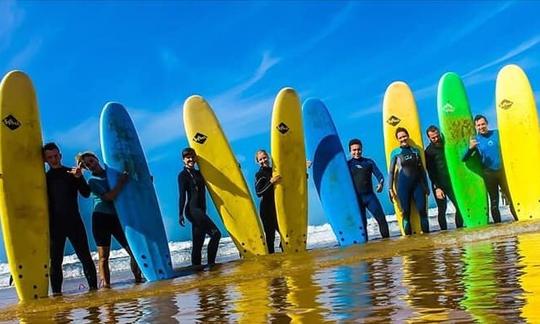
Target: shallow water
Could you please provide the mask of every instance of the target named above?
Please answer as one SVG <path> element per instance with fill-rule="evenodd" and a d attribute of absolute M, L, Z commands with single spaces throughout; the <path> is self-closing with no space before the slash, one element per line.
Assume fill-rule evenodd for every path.
<path fill-rule="evenodd" d="M 213 269 L 187 275 L 170 281 L 133 285 L 128 277 L 120 280 L 112 290 L 89 294 L 79 293 L 53 299 L 46 299 L 27 305 L 11 305 L 1 309 L 0 320 L 28 322 L 169 322 L 290 322 L 352 321 L 373 322 L 403 321 L 418 322 L 434 321 L 469 322 L 539 322 L 540 315 L 540 222 L 533 221 L 493 225 L 480 229 L 452 231 L 412 237 L 374 241 L 364 245 L 345 248 L 326 248 L 288 256 L 278 254 L 249 261 L 237 261 L 226 263 Z"/>

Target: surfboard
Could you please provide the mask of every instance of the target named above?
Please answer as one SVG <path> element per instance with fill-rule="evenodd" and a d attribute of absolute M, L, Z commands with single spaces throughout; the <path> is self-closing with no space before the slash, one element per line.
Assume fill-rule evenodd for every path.
<path fill-rule="evenodd" d="M 523 70 L 516 65 L 507 65 L 498 73 L 496 85 L 497 121 L 499 129 L 502 160 L 510 195 L 519 220 L 540 218 L 540 170 L 537 165 L 540 160 L 540 129 L 534 95 L 528 79 Z"/>
<path fill-rule="evenodd" d="M 538 249 L 540 242 L 537 234 L 523 234 L 518 237 L 519 244 L 518 247 L 520 258 L 518 259 L 521 267 L 519 282 L 523 290 L 523 294 L 519 297 L 525 302 L 522 308 L 522 317 L 530 323 L 540 320 L 540 315 L 538 311 L 540 307 L 540 282 L 538 279 L 540 275 L 540 269 L 539 265 L 540 255 L 540 249 Z"/>
<path fill-rule="evenodd" d="M 2 121 L 0 128 L 0 217 L 2 225 L 4 243 L 10 270 L 20 301 L 26 301 L 48 296 L 49 250 L 49 220 L 46 182 L 42 154 L 42 136 L 36 95 L 30 78 L 21 71 L 12 71 L 7 74 L 0 83 L 0 117 Z"/>
<path fill-rule="evenodd" d="M 184 102 L 183 113 L 184 127 L 189 144 L 196 152 L 199 159 L 198 164 L 207 186 L 208 190 L 216 208 L 230 236 L 243 257 L 250 257 L 267 254 L 267 249 L 264 237 L 264 232 L 251 195 L 237 160 L 223 131 L 218 120 L 209 104 L 200 96 L 191 96 Z"/>
<path fill-rule="evenodd" d="M 312 162 L 310 169 L 310 177 L 314 183 L 325 214 L 329 221 L 339 244 L 343 246 L 363 243 L 367 240 L 354 186 L 345 155 L 340 139 L 330 113 L 322 101 L 317 99 L 307 99 L 302 106 L 306 146 L 308 160 Z"/>
<path fill-rule="evenodd" d="M 100 136 L 103 159 L 107 166 L 107 178 L 111 189 L 115 186 L 118 180 L 119 172 L 127 171 L 129 175 L 128 181 L 115 200 L 114 204 L 130 247 L 139 266 L 145 278 L 149 281 L 154 281 L 171 278 L 174 276 L 168 243 L 160 209 L 152 179 L 146 160 L 144 152 L 132 121 L 126 109 L 119 103 L 110 102 L 105 105 L 102 111 L 100 119 Z"/>
<path fill-rule="evenodd" d="M 275 199 L 276 211 L 280 235 L 284 252 L 299 252 L 305 250 L 307 239 L 307 179 L 306 160 L 301 108 L 299 98 L 294 89 L 290 88 L 284 88 L 278 94 L 274 102 L 271 125 L 271 149 L 273 161 L 273 173 L 283 176 L 281 181 L 275 184 Z"/>
<path fill-rule="evenodd" d="M 478 155 L 473 156 L 466 162 L 462 161 L 463 156 L 468 149 L 470 138 L 476 134 L 467 95 L 462 81 L 457 74 L 451 72 L 443 74 L 439 82 L 437 104 L 440 128 L 445 145 L 444 150 L 452 187 L 456 198 L 457 208 L 461 213 L 465 226 L 469 228 L 486 225 L 488 221 L 488 197 L 482 175 L 482 166 Z"/>
<path fill-rule="evenodd" d="M 389 170 L 391 159 L 391 152 L 400 145 L 395 136 L 395 132 L 398 127 L 402 127 L 408 130 L 410 137 L 411 146 L 417 148 L 421 153 L 422 162 L 425 168 L 425 163 L 423 151 L 423 146 L 419 118 L 413 93 L 405 82 L 397 81 L 389 85 L 385 93 L 383 103 L 383 128 L 387 169 Z M 422 234 L 419 215 L 414 203 L 411 201 L 411 212 L 410 217 L 412 234 Z M 405 235 L 403 227 L 403 214 L 398 201 L 394 199 L 393 203 L 401 233 Z"/>

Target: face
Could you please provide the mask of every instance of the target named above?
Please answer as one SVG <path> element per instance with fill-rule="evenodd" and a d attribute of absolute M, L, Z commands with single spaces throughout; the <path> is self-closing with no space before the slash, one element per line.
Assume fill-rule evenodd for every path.
<path fill-rule="evenodd" d="M 440 143 L 440 134 L 438 130 L 428 131 L 428 137 L 430 141 L 430 142 L 435 144 Z"/>
<path fill-rule="evenodd" d="M 487 121 L 483 118 L 481 118 L 475 122 L 475 127 L 478 133 L 484 135 L 488 133 L 488 125 Z"/>
<path fill-rule="evenodd" d="M 43 154 L 44 159 L 47 164 L 52 168 L 60 168 L 61 166 L 61 156 L 60 152 L 56 149 L 52 149 L 54 150 L 45 150 Z"/>
<path fill-rule="evenodd" d="M 258 152 L 256 158 L 257 161 L 260 166 L 269 167 L 269 159 L 268 155 L 264 152 Z"/>
<path fill-rule="evenodd" d="M 92 172 L 102 171 L 101 170 L 102 168 L 101 167 L 98 160 L 95 157 L 91 156 L 85 156 L 83 160 L 83 163 L 86 168 Z"/>
<path fill-rule="evenodd" d="M 406 132 L 400 131 L 402 132 L 397 133 L 396 137 L 400 145 L 400 147 L 405 147 L 409 145 L 408 140 L 409 140 L 409 136 Z"/>
<path fill-rule="evenodd" d="M 186 167 L 191 169 L 195 167 L 195 165 L 197 162 L 197 155 L 195 154 L 187 154 L 183 159 L 184 164 Z"/>
<path fill-rule="evenodd" d="M 350 146 L 350 151 L 351 155 L 354 159 L 358 159 L 361 158 L 362 154 L 362 146 L 358 144 L 354 144 Z"/>

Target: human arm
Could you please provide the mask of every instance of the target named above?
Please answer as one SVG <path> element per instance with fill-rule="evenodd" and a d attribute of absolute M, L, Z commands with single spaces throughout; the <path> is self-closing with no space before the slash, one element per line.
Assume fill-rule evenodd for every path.
<path fill-rule="evenodd" d="M 105 201 L 114 201 L 117 197 L 127 182 L 129 178 L 128 172 L 124 171 L 118 177 L 117 183 L 115 185 L 113 189 L 104 193 L 100 195 L 100 198 L 104 200 Z"/>
<path fill-rule="evenodd" d="M 184 210 L 186 203 L 187 187 L 183 179 L 182 174 L 183 173 L 179 173 L 177 181 L 178 181 L 179 195 L 179 222 L 180 226 L 184 227 L 185 225 Z"/>
<path fill-rule="evenodd" d="M 394 182 L 396 169 L 397 161 L 397 155 L 393 151 L 391 155 L 391 160 L 389 168 L 388 182 L 390 199 L 392 203 L 395 198 L 396 194 L 394 190 Z"/>
<path fill-rule="evenodd" d="M 274 183 L 278 183 L 281 179 L 281 175 L 276 175 L 270 178 L 269 178 L 262 172 L 258 172 L 256 175 L 256 180 L 255 185 L 256 193 L 257 197 L 261 197 L 267 192 L 272 189 Z"/>
<path fill-rule="evenodd" d="M 472 137 L 470 140 L 468 149 L 462 158 L 462 161 L 465 162 L 473 155 L 478 151 L 478 142 L 475 137 Z"/>
<path fill-rule="evenodd" d="M 372 165 L 373 174 L 374 174 L 378 182 L 376 189 L 376 190 L 378 193 L 382 192 L 382 191 L 384 184 L 384 178 L 382 173 L 373 160 L 370 160 L 370 161 Z"/>
<path fill-rule="evenodd" d="M 428 185 L 426 171 L 423 165 L 420 152 L 419 150 L 416 150 L 417 158 L 418 162 L 417 165 L 418 171 L 420 175 L 420 179 L 422 183 L 424 191 L 424 192 L 428 197 L 429 195 L 429 187 Z"/>

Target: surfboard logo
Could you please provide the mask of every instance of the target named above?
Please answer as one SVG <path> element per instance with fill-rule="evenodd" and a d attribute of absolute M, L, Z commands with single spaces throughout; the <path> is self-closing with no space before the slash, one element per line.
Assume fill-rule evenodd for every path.
<path fill-rule="evenodd" d="M 15 117 L 10 114 L 2 120 L 3 124 L 9 128 L 11 130 L 15 130 L 21 126 L 22 125 L 20 121 L 18 121 Z"/>
<path fill-rule="evenodd" d="M 449 103 L 446 103 L 442 108 L 444 112 L 451 113 L 455 111 L 455 107 Z"/>
<path fill-rule="evenodd" d="M 401 121 L 399 118 L 393 115 L 389 117 L 386 122 L 391 125 L 394 126 L 398 125 Z"/>
<path fill-rule="evenodd" d="M 289 131 L 289 127 L 284 123 L 282 122 L 276 127 L 279 132 L 283 134 L 285 134 Z"/>
<path fill-rule="evenodd" d="M 513 103 L 513 102 L 507 99 L 503 99 L 499 104 L 499 107 L 502 109 L 506 110 L 512 107 Z"/>
<path fill-rule="evenodd" d="M 194 141 L 199 144 L 204 144 L 207 139 L 207 136 L 201 133 L 198 133 L 198 132 L 194 135 L 193 140 Z"/>

